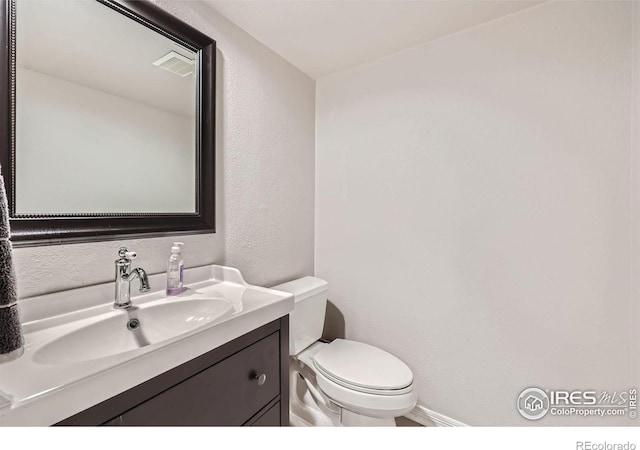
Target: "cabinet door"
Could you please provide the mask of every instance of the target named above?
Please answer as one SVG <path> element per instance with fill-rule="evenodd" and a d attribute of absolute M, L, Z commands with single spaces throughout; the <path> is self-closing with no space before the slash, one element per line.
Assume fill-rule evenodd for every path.
<path fill-rule="evenodd" d="M 132 426 L 172 426 L 209 426 L 213 425 L 232 426 L 243 424 L 278 395 L 280 390 L 280 353 L 279 332 L 276 332 L 195 375 L 124 413 L 113 425 Z"/>
<path fill-rule="evenodd" d="M 273 427 L 277 427 L 281 426 L 281 419 L 280 402 L 278 402 L 267 411 L 250 425 L 251 426 Z"/>

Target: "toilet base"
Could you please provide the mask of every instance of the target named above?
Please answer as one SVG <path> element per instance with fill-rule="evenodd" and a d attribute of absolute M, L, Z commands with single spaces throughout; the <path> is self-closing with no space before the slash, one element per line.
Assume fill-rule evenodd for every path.
<path fill-rule="evenodd" d="M 299 379 L 300 375 L 297 373 L 292 373 L 292 388 L 290 398 L 290 426 L 315 426 L 319 427 L 330 426 L 341 426 L 340 421 L 340 415 L 318 405 L 307 388 L 305 382 Z"/>
<path fill-rule="evenodd" d="M 309 417 L 309 411 L 303 411 L 299 408 L 293 408 L 290 412 L 290 426 L 297 427 L 316 427 L 320 426 L 353 427 L 395 427 L 396 423 L 394 418 L 386 418 L 384 419 L 362 416 L 352 412 L 343 410 L 342 421 L 332 422 L 329 417 L 324 417 L 313 414 Z M 307 421 L 298 415 L 300 414 L 312 420 L 312 422 Z M 297 410 L 297 414 L 292 411 Z"/>
<path fill-rule="evenodd" d="M 396 426 L 394 417 L 380 418 L 362 415 L 338 406 L 330 400 L 317 389 L 314 373 L 297 360 L 292 357 L 290 376 L 290 426 L 331 426 L 362 427 L 383 427 Z"/>

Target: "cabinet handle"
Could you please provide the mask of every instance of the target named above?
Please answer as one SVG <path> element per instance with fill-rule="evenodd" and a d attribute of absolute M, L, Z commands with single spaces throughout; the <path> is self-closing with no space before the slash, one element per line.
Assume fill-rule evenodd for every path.
<path fill-rule="evenodd" d="M 265 384 L 266 380 L 267 379 L 266 374 L 259 374 L 261 375 L 255 374 L 254 377 L 255 380 L 257 380 L 259 386 L 261 386 Z"/>

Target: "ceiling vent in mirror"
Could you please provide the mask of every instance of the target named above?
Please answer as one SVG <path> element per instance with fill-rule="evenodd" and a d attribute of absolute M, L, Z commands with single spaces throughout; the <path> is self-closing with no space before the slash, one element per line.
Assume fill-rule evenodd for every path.
<path fill-rule="evenodd" d="M 180 54 L 174 51 L 170 51 L 170 52 L 153 63 L 154 65 L 179 76 L 184 77 L 195 73 L 195 61 Z"/>

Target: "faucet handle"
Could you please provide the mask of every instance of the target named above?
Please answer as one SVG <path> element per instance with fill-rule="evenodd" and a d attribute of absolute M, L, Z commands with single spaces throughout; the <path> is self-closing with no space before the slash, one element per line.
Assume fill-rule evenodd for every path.
<path fill-rule="evenodd" d="M 137 253 L 134 251 L 128 251 L 128 249 L 124 247 L 122 247 L 121 249 L 120 247 L 118 254 L 120 258 L 120 259 L 124 259 L 130 261 L 137 258 Z"/>

